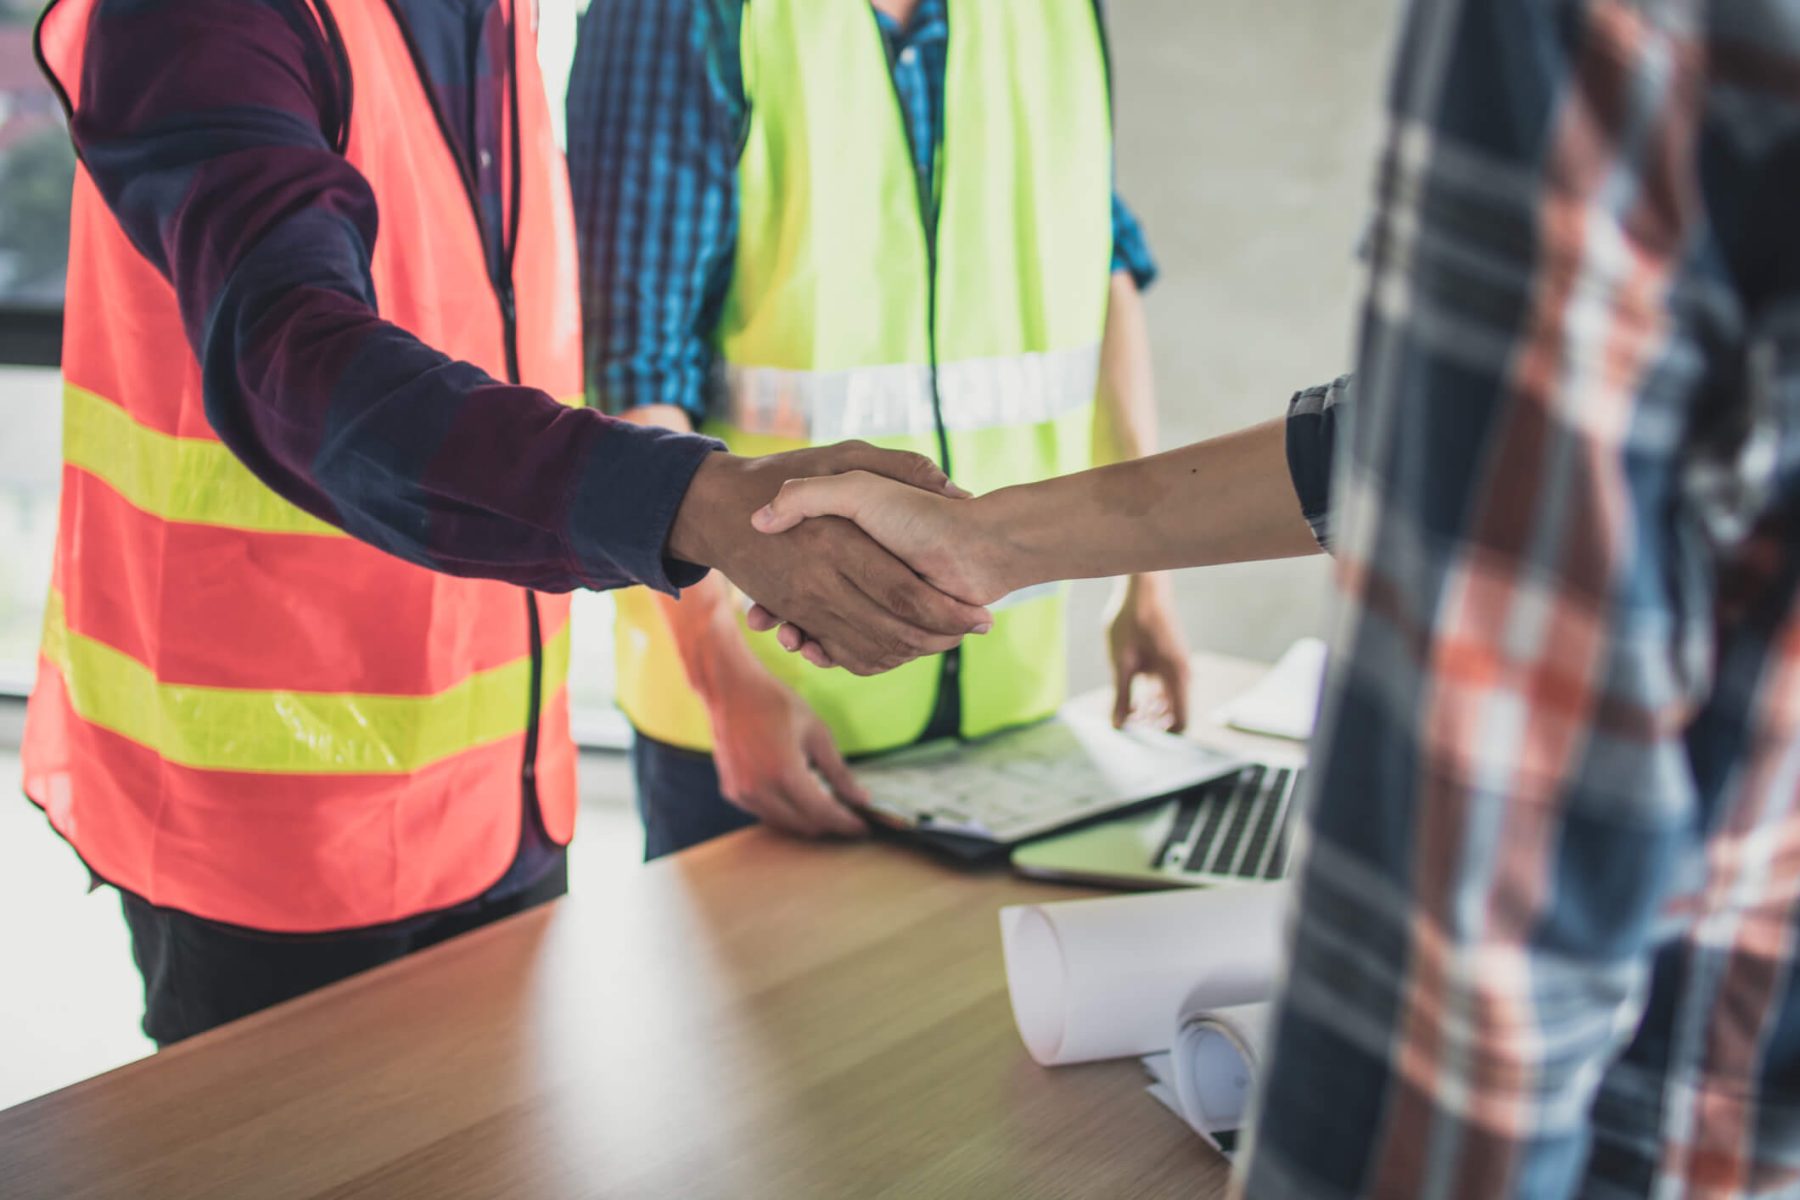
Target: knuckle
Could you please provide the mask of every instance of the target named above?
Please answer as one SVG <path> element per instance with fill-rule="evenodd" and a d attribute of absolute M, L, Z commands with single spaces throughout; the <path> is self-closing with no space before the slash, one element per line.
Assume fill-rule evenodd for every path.
<path fill-rule="evenodd" d="M 897 583 L 886 590 L 884 601 L 889 611 L 902 620 L 915 625 L 923 612 L 924 605 L 920 602 L 916 586 L 905 583 Z"/>

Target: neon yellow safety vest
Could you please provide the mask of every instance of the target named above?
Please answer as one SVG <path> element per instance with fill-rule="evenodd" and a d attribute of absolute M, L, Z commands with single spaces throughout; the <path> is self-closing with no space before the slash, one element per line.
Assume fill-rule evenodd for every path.
<path fill-rule="evenodd" d="M 744 5 L 740 52 L 750 118 L 738 167 L 739 231 L 731 281 L 715 336 L 722 366 L 704 428 L 740 454 L 759 455 L 853 438 L 930 455 L 977 493 L 1083 469 L 1091 463 L 1093 404 L 1111 261 L 1111 120 L 1104 43 L 1092 0 L 951 0 L 943 143 L 936 156 L 937 228 L 931 232 L 879 28 L 866 0 L 752 0 Z M 997 605 L 993 632 L 964 641 L 954 676 L 936 656 L 872 679 L 814 668 L 764 635 L 748 635 L 763 661 L 819 711 L 848 755 L 909 745 L 927 729 L 942 680 L 960 688 L 961 733 L 973 737 L 1050 714 L 1065 697 L 1064 591 L 1052 587 L 1018 594 Z M 619 596 L 619 702 L 640 732 L 679 746 L 710 749 L 710 726 L 653 596 L 640 589 Z"/>

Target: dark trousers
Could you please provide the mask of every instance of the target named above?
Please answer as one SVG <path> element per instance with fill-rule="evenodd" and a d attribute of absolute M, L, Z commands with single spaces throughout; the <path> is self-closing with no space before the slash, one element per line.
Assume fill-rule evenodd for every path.
<path fill-rule="evenodd" d="M 645 831 L 645 860 L 652 860 L 756 823 L 756 818 L 723 798 L 713 756 L 663 743 L 638 733 L 633 740 L 632 755 L 638 807 Z"/>
<path fill-rule="evenodd" d="M 391 924 L 317 935 L 279 935 L 216 922 L 152 904 L 136 894 L 119 889 L 134 956 L 145 986 L 144 1032 L 162 1047 L 566 894 L 567 856 L 559 850 L 554 866 L 534 884 L 503 899 L 481 899 Z"/>

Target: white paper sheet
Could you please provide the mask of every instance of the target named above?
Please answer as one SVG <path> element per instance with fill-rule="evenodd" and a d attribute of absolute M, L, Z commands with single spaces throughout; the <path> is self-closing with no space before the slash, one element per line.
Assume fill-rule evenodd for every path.
<path fill-rule="evenodd" d="M 1218 713 L 1219 719 L 1236 728 L 1249 732 L 1305 741 L 1312 735 L 1327 658 L 1327 647 L 1319 638 L 1301 638 L 1291 645 L 1276 664 L 1251 688 L 1224 706 Z"/>
<path fill-rule="evenodd" d="M 1006 908 L 1000 914 L 1009 990 L 1015 1019 L 1029 1054 L 1042 1065 L 1057 1065 L 1139 1055 L 1171 1048 L 1175 1018 L 1188 997 L 1202 994 L 1209 1009 L 1266 1001 L 1273 988 L 1284 918 L 1291 894 L 1287 883 L 1253 884 Z"/>

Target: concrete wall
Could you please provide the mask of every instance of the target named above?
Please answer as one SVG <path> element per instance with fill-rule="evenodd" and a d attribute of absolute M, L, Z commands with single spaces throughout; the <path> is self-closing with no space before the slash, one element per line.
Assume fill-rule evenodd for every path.
<path fill-rule="evenodd" d="M 1163 426 L 1162 445 L 1170 447 L 1279 415 L 1294 389 L 1333 377 L 1348 366 L 1360 275 L 1353 256 L 1368 210 L 1386 62 L 1400 7 L 1398 0 L 1113 0 L 1109 8 L 1114 65 L 1120 187 L 1145 224 L 1163 274 L 1148 299 Z M 1323 628 L 1328 582 L 1325 562 L 1314 559 L 1185 572 L 1177 583 L 1186 629 L 1195 647 L 1273 658 L 1292 638 Z M 1071 663 L 1076 687 L 1097 686 L 1108 679 L 1097 626 L 1107 587 L 1084 583 L 1078 591 Z"/>

